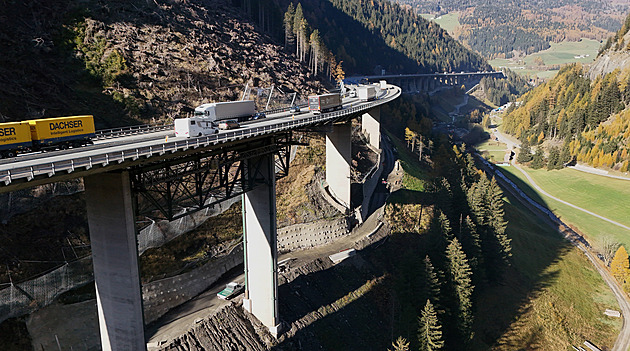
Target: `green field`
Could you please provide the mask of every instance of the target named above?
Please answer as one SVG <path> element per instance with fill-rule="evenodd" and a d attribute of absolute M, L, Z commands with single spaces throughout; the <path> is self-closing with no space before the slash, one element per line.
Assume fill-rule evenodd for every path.
<path fill-rule="evenodd" d="M 431 14 L 420 14 L 424 19 L 431 20 L 435 22 L 448 32 L 448 33 L 452 35 L 454 29 L 460 26 L 458 18 L 459 16 L 459 12 L 452 12 L 435 18 L 435 16 Z"/>
<path fill-rule="evenodd" d="M 630 227 L 630 203 L 628 199 L 630 195 L 630 182 L 591 174 L 569 169 L 553 171 L 526 169 L 528 173 L 541 188 L 551 195 Z M 586 235 L 595 248 L 600 247 L 603 239 L 612 238 L 626 247 L 630 247 L 630 231 L 561 203 L 537 192 L 532 188 L 523 174 L 513 167 L 507 167 L 502 169 L 507 176 L 515 182 L 520 181 L 528 185 L 520 188 L 534 199 L 541 198 L 548 208 L 564 221 L 576 227 Z"/>
<path fill-rule="evenodd" d="M 516 72 L 527 75 L 536 75 L 541 78 L 549 78 L 556 74 L 558 70 L 541 70 L 535 65 L 534 60 L 538 57 L 543 60 L 544 64 L 548 66 L 555 65 L 560 65 L 568 63 L 579 62 L 585 64 L 590 63 L 596 58 L 600 45 L 599 41 L 587 39 L 583 39 L 578 42 L 569 42 L 551 43 L 551 48 L 534 54 L 528 55 L 520 59 L 495 59 L 488 62 L 495 68 L 507 67 Z M 576 56 L 582 56 L 577 59 Z"/>
<path fill-rule="evenodd" d="M 509 195 L 506 198 L 505 218 L 508 222 L 507 232 L 512 242 L 513 266 L 507 273 L 505 283 L 483 291 L 478 295 L 475 333 L 478 337 L 474 350 L 486 350 L 490 348 L 498 351 L 539 349 L 550 350 L 570 350 L 569 344 L 579 346 L 587 339 L 599 345 L 611 347 L 622 324 L 621 319 L 606 317 L 603 313 L 604 308 L 619 309 L 612 293 L 584 255 L 577 249 L 571 246 L 556 232 L 537 218 L 516 199 Z M 493 334 L 498 336 L 493 345 L 478 342 Z"/>

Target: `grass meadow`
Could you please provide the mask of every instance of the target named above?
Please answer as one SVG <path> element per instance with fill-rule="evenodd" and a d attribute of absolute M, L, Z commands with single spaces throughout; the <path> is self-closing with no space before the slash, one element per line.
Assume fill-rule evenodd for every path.
<path fill-rule="evenodd" d="M 537 57 L 541 59 L 546 66 L 559 65 L 578 62 L 585 64 L 591 63 L 596 58 L 601 42 L 589 39 L 583 39 L 578 42 L 570 42 L 566 41 L 558 43 L 552 43 L 549 49 L 532 54 L 519 59 L 498 59 L 490 60 L 489 63 L 496 68 L 506 67 L 520 74 L 529 75 L 536 75 L 540 78 L 552 78 L 557 72 L 557 70 L 542 69 L 536 66 L 534 61 Z"/>
<path fill-rule="evenodd" d="M 543 169 L 535 170 L 528 168 L 524 168 L 536 183 L 544 190 L 551 195 L 622 224 L 630 227 L 630 181 L 615 179 L 569 169 L 550 171 Z M 596 248 L 600 247 L 603 241 L 607 239 L 613 239 L 630 249 L 630 231 L 561 203 L 537 192 L 533 189 L 523 174 L 513 167 L 506 167 L 502 169 L 506 175 L 515 182 L 520 182 L 527 185 L 522 189 L 531 196 L 540 198 L 544 201 L 546 206 L 565 222 L 572 225 L 588 237 L 589 242 Z"/>
<path fill-rule="evenodd" d="M 452 35 L 454 29 L 460 26 L 458 18 L 459 16 L 459 12 L 453 12 L 437 17 L 431 14 L 421 14 L 419 15 L 428 20 L 431 20 L 435 22 L 448 32 L 448 33 Z"/>

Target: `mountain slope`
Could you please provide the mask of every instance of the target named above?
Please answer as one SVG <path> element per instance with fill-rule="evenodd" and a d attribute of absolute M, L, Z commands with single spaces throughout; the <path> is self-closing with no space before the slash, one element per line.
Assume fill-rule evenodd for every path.
<path fill-rule="evenodd" d="M 630 160 L 630 132 L 628 128 L 630 124 L 630 50 L 629 17 L 624 26 L 610 43 L 608 49 L 601 53 L 589 71 L 580 65 L 570 65 L 563 68 L 554 79 L 536 88 L 523 96 L 523 104 L 515 109 L 509 109 L 504 119 L 504 127 L 506 132 L 513 134 L 533 145 L 538 145 L 544 142 L 549 146 L 547 151 L 552 151 L 553 146 L 563 145 L 560 159 L 554 157 L 554 164 L 548 168 L 560 167 L 572 158 L 596 167 L 612 168 L 624 172 L 628 171 Z"/>
<path fill-rule="evenodd" d="M 74 114 L 95 114 L 98 127 L 122 125 L 137 121 L 164 120 L 184 115 L 201 102 L 229 100 L 239 98 L 245 85 L 268 88 L 273 84 L 285 93 L 296 91 L 303 94 L 323 89 L 325 83 L 312 76 L 309 70 L 277 46 L 270 37 L 256 31 L 253 24 L 228 0 L 157 1 L 54 0 L 25 2 L 7 1 L 0 4 L 0 52 L 0 121 Z"/>

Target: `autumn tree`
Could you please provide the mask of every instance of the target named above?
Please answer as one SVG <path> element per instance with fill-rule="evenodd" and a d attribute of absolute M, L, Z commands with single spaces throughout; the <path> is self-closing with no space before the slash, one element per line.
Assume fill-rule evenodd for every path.
<path fill-rule="evenodd" d="M 427 301 L 419 319 L 419 324 L 418 337 L 420 345 L 419 351 L 434 351 L 443 349 L 444 343 L 442 336 L 441 325 L 438 319 L 437 314 L 430 300 Z"/>
<path fill-rule="evenodd" d="M 400 335 L 392 344 L 393 349 L 388 349 L 388 351 L 409 351 L 409 343 L 406 339 L 401 336 Z"/>
<path fill-rule="evenodd" d="M 624 288 L 624 290 L 627 290 L 626 287 L 630 282 L 629 280 L 630 276 L 630 264 L 627 252 L 624 246 L 620 246 L 617 250 L 611 262 L 610 267 L 611 274 L 613 275 Z"/>

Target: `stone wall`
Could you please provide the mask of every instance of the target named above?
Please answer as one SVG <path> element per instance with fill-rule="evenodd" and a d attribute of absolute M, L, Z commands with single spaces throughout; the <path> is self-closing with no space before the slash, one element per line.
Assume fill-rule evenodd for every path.
<path fill-rule="evenodd" d="M 313 247 L 323 245 L 341 236 L 349 234 L 348 217 L 331 220 L 322 220 L 310 223 L 298 224 L 278 229 L 278 251 L 280 252 Z"/>

